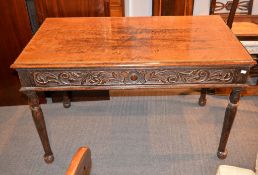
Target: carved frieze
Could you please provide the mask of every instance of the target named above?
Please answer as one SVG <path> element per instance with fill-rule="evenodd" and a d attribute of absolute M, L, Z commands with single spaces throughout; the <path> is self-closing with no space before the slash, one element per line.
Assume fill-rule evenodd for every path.
<path fill-rule="evenodd" d="M 206 69 L 197 68 L 195 69 L 144 69 L 132 70 L 128 69 L 122 70 L 60 70 L 45 70 L 43 71 L 39 70 L 31 71 L 30 73 L 34 86 L 41 87 L 69 86 L 116 86 L 139 85 L 162 85 L 185 84 L 214 84 L 212 83 L 221 84 L 244 83 L 246 79 L 246 74 L 241 75 L 240 71 L 233 69 Z"/>

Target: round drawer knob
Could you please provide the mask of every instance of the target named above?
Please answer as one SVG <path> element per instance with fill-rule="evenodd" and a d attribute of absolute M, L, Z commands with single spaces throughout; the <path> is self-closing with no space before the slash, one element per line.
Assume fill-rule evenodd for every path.
<path fill-rule="evenodd" d="M 131 80 L 133 81 L 137 81 L 138 79 L 138 78 L 137 74 L 132 74 L 130 77 Z"/>

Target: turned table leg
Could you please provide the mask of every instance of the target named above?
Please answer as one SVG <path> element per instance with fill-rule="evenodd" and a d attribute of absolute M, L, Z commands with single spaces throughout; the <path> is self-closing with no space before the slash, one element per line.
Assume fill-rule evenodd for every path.
<path fill-rule="evenodd" d="M 207 91 L 209 89 L 205 88 L 202 88 L 201 90 L 201 94 L 199 100 L 199 105 L 201 106 L 205 106 L 207 101 L 206 97 Z"/>
<path fill-rule="evenodd" d="M 237 112 L 237 103 L 239 102 L 240 96 L 241 88 L 234 88 L 231 93 L 229 98 L 229 102 L 225 112 L 224 122 L 223 123 L 223 127 L 222 131 L 219 145 L 217 154 L 218 158 L 223 159 L 224 159 L 227 157 L 227 153 L 226 146 L 231 129 Z"/>
<path fill-rule="evenodd" d="M 63 94 L 63 104 L 64 108 L 69 108 L 71 105 L 71 101 L 69 95 L 67 91 L 64 91 Z"/>
<path fill-rule="evenodd" d="M 23 92 L 28 96 L 28 101 L 32 114 L 33 119 L 37 130 L 45 153 L 44 158 L 45 162 L 47 163 L 51 163 L 54 161 L 54 157 L 50 146 L 47 132 L 44 118 L 43 113 L 39 104 L 39 100 L 37 95 L 35 91 L 25 91 L 27 92 Z"/>

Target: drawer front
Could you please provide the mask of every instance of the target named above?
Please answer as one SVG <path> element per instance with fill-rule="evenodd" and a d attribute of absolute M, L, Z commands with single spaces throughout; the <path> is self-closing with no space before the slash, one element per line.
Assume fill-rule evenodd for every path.
<path fill-rule="evenodd" d="M 168 68 L 166 69 L 116 69 L 112 70 L 108 69 L 101 70 L 95 69 L 84 69 L 80 70 L 66 69 L 62 70 L 54 69 L 42 70 L 44 69 L 22 70 L 18 70 L 20 78 L 21 83 L 23 87 L 64 87 L 70 86 L 93 87 L 113 87 L 117 86 L 122 88 L 132 86 L 155 86 L 159 87 L 164 85 L 171 86 L 181 85 L 198 84 L 245 84 L 249 70 L 248 68 L 239 69 L 233 68 L 222 69 L 220 68 Z"/>

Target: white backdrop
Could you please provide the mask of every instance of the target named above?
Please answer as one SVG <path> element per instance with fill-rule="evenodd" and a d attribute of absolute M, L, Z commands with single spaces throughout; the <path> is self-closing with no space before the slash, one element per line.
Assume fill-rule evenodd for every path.
<path fill-rule="evenodd" d="M 128 16 L 151 16 L 152 14 L 152 0 L 125 0 L 125 15 Z M 210 0 L 195 0 L 194 9 L 193 15 L 208 15 L 209 13 Z M 258 15 L 258 0 L 254 0 L 253 7 L 253 14 L 254 14 Z"/>

